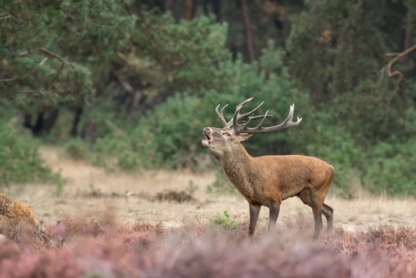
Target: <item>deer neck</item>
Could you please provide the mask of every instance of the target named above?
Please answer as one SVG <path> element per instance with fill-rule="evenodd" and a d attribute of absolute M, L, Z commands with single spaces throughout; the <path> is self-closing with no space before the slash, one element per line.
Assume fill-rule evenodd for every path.
<path fill-rule="evenodd" d="M 230 152 L 226 152 L 220 159 L 224 171 L 228 178 L 233 184 L 243 195 L 247 197 L 252 194 L 252 190 L 250 182 L 250 177 L 255 167 L 253 167 L 254 161 L 253 157 L 250 156 L 245 149 L 240 143 L 237 148 Z"/>

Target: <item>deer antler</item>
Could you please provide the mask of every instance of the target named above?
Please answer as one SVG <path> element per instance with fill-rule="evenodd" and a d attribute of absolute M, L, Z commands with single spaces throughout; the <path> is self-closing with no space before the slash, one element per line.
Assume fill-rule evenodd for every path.
<path fill-rule="evenodd" d="M 218 109 L 220 106 L 220 105 L 219 103 L 218 105 L 215 109 L 216 113 L 218 116 L 220 120 L 221 121 L 224 128 L 229 127 L 224 117 L 223 113 L 224 109 L 229 105 L 227 103 L 221 110 L 220 112 Z"/>
<path fill-rule="evenodd" d="M 235 132 L 238 133 L 256 134 L 257 133 L 266 133 L 276 131 L 282 129 L 299 125 L 302 119 L 298 117 L 296 122 L 292 121 L 294 110 L 294 104 L 291 105 L 289 113 L 286 119 L 280 124 L 275 126 L 267 127 L 262 127 L 264 120 L 271 115 L 268 115 L 268 111 L 266 111 L 265 115 L 262 116 L 248 117 L 253 113 L 261 106 L 264 102 L 263 102 L 253 110 L 247 113 L 241 115 L 239 112 L 244 105 L 253 98 L 251 98 L 241 103 L 241 104 L 236 107 L 236 111 L 233 117 L 233 127 Z M 256 127 L 252 128 L 247 127 L 251 120 L 262 119 L 260 123 Z M 248 119 L 246 123 L 242 124 L 238 124 L 239 119 Z"/>
<path fill-rule="evenodd" d="M 260 106 L 264 104 L 264 101 L 251 111 L 246 113 L 242 114 L 239 113 L 240 110 L 244 105 L 245 104 L 253 99 L 253 97 L 250 98 L 237 105 L 235 114 L 231 120 L 227 122 L 224 117 L 223 113 L 224 109 L 228 106 L 228 104 L 223 107 L 220 112 L 218 109 L 220 105 L 217 106 L 215 110 L 222 123 L 224 128 L 227 127 L 232 128 L 230 127 L 236 126 L 234 121 L 247 120 L 249 122 L 252 120 L 262 119 L 265 117 L 271 117 L 272 115 L 257 116 L 251 117 L 249 117 L 260 108 Z"/>

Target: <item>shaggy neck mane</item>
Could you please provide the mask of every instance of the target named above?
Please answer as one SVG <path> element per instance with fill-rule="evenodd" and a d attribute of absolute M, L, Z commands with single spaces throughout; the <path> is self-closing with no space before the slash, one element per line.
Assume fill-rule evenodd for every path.
<path fill-rule="evenodd" d="M 253 170 L 255 171 L 255 168 L 253 164 L 253 157 L 250 156 L 242 145 L 243 144 L 239 144 L 238 147 L 230 152 L 225 152 L 223 156 L 220 159 L 222 165 L 225 173 L 230 180 L 237 188 L 239 184 L 243 184 L 248 175 L 250 175 Z"/>

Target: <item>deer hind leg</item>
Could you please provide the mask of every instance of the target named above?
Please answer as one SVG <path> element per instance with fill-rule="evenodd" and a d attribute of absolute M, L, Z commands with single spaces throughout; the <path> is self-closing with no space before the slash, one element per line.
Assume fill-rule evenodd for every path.
<path fill-rule="evenodd" d="M 280 209 L 280 206 L 281 202 L 273 202 L 269 207 L 269 219 L 268 230 L 269 232 L 275 229 L 276 224 L 278 217 Z"/>
<path fill-rule="evenodd" d="M 323 199 L 322 201 L 320 197 L 319 199 L 320 194 L 311 194 L 311 193 L 310 189 L 306 189 L 302 191 L 301 191 L 298 196 L 302 201 L 305 204 L 311 207 L 313 212 L 315 227 L 314 239 L 315 238 L 317 238 L 323 226 L 322 218 L 322 214 L 324 214 L 327 219 L 328 224 L 328 226 L 330 222 L 332 227 L 332 218 L 331 219 L 327 218 L 331 215 L 326 213 L 328 212 L 327 211 L 323 209 Z M 332 217 L 332 213 L 331 216 Z"/>
<path fill-rule="evenodd" d="M 327 221 L 327 230 L 328 234 L 330 234 L 332 233 L 333 225 L 333 208 L 324 203 L 322 209 L 322 214 L 326 217 Z"/>
<path fill-rule="evenodd" d="M 322 214 L 322 203 L 320 204 L 317 202 L 313 200 L 312 203 L 312 209 L 314 218 L 315 226 L 314 238 L 316 239 L 319 235 L 319 234 L 323 227 Z"/>

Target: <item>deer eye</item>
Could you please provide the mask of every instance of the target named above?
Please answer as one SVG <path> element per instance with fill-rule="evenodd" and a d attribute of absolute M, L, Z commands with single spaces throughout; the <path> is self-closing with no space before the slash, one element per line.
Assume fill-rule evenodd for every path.
<path fill-rule="evenodd" d="M 232 135 L 228 132 L 224 133 L 222 134 L 224 135 L 230 136 Z"/>

